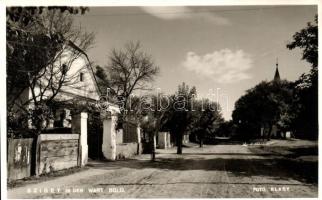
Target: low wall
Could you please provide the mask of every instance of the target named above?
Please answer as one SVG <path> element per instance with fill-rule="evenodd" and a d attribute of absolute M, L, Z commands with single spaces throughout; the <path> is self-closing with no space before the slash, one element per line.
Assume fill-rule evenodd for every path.
<path fill-rule="evenodd" d="M 42 134 L 38 136 L 37 147 L 37 163 L 36 174 L 38 175 L 55 171 L 69 168 L 79 166 L 79 134 Z"/>
<path fill-rule="evenodd" d="M 133 157 L 134 156 L 142 153 L 142 144 L 134 143 L 124 143 L 120 144 L 117 144 L 116 149 L 116 160 L 119 160 Z"/>
<path fill-rule="evenodd" d="M 7 166 L 8 177 L 9 181 L 14 180 L 20 179 L 31 176 L 31 162 L 32 148 L 32 144 L 34 139 L 30 138 L 26 138 L 28 139 L 12 139 L 8 140 L 8 144 L 7 145 L 8 149 L 7 156 L 8 161 Z"/>

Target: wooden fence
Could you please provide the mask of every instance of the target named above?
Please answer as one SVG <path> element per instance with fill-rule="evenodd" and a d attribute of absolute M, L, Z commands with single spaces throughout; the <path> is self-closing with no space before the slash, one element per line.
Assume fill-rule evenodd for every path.
<path fill-rule="evenodd" d="M 48 173 L 59 170 L 80 166 L 80 135 L 78 134 L 43 134 L 39 135 L 36 142 L 34 138 L 14 139 L 8 139 L 7 160 L 7 164 L 8 180 L 10 181 L 20 179 L 34 175 L 38 175 Z M 33 148 L 33 145 L 36 145 L 36 148 Z"/>
<path fill-rule="evenodd" d="M 7 167 L 8 177 L 9 181 L 23 178 L 28 177 L 31 175 L 31 162 L 32 148 L 33 138 L 26 138 L 24 139 L 9 139 L 7 142 L 7 153 L 11 156 L 7 156 Z"/>
<path fill-rule="evenodd" d="M 79 160 L 79 134 L 41 134 L 38 138 L 37 144 L 36 161 L 36 175 L 47 173 L 54 171 L 75 167 L 80 165 Z"/>

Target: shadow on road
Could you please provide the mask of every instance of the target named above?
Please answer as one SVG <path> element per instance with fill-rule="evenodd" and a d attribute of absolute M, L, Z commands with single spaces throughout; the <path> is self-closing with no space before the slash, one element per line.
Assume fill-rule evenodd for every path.
<path fill-rule="evenodd" d="M 254 182 L 219 182 L 221 181 L 213 182 L 208 182 L 210 181 L 205 182 L 191 181 L 192 182 L 185 181 L 182 181 L 178 182 L 174 182 L 158 183 L 152 182 L 154 183 L 136 183 L 138 182 L 130 183 L 107 183 L 97 184 L 100 186 L 122 186 L 133 185 L 137 186 L 154 185 L 152 186 L 159 185 L 167 185 L 186 184 L 205 184 L 224 185 L 254 185 Z M 293 183 L 284 183 L 268 182 L 265 182 L 261 183 L 256 183 L 256 185 L 263 185 L 265 186 L 270 185 L 279 186 L 277 185 L 286 186 L 311 186 L 311 184 Z"/>
<path fill-rule="evenodd" d="M 304 183 L 317 184 L 318 180 L 318 166 L 317 162 L 310 162 L 302 161 L 300 162 L 295 160 L 270 156 L 258 158 L 241 158 L 249 154 L 241 154 L 239 155 L 235 153 L 233 154 L 235 158 L 213 158 L 201 157 L 191 158 L 192 155 L 198 155 L 198 153 L 195 154 L 191 153 L 189 158 L 182 157 L 168 158 L 159 157 L 154 163 L 148 160 L 131 160 L 112 162 L 102 162 L 90 164 L 90 167 L 102 169 L 111 170 L 126 168 L 140 169 L 147 168 L 154 168 L 164 170 L 204 170 L 208 171 L 211 170 L 224 171 L 234 176 L 241 176 L 245 177 L 254 176 L 267 176 L 277 180 L 286 180 L 293 179 Z M 217 154 L 208 154 L 212 156 Z"/>
<path fill-rule="evenodd" d="M 181 155 L 210 155 L 227 156 L 276 156 L 276 154 L 270 153 L 255 153 L 257 154 L 253 153 L 184 153 Z"/>

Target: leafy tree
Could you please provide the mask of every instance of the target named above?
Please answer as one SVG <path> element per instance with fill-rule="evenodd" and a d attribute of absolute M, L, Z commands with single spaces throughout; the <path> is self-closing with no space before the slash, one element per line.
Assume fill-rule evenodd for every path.
<path fill-rule="evenodd" d="M 188 130 L 189 125 L 192 121 L 192 116 L 193 102 L 195 98 L 197 91 L 196 93 L 196 88 L 194 86 L 190 88 L 190 87 L 183 82 L 183 83 L 178 86 L 178 89 L 176 93 L 172 96 L 171 105 L 168 110 L 167 113 L 166 122 L 164 126 L 166 128 L 173 134 L 175 135 L 177 148 L 177 154 L 182 154 L 182 141 L 184 133 Z"/>
<path fill-rule="evenodd" d="M 234 135 L 236 131 L 236 125 L 232 120 L 228 120 L 230 121 L 227 121 L 220 123 L 219 127 L 216 134 L 217 136 L 226 137 L 232 137 L 236 136 Z"/>
<path fill-rule="evenodd" d="M 148 120 L 143 123 L 146 131 L 148 132 L 150 141 L 152 159 L 154 162 L 155 158 L 155 150 L 156 146 L 155 145 L 154 140 L 159 131 L 163 130 L 167 128 L 166 124 L 171 120 L 172 114 L 172 110 L 170 106 L 173 105 L 174 96 L 166 96 L 162 94 L 157 94 L 159 95 L 154 95 L 150 96 L 150 101 L 149 105 L 143 108 L 141 108 L 143 116 L 148 117 Z"/>
<path fill-rule="evenodd" d="M 286 45 L 291 50 L 297 48 L 302 49 L 302 59 L 306 61 L 311 64 L 311 68 L 310 73 L 306 74 L 302 74 L 300 78 L 296 81 L 295 92 L 298 98 L 296 103 L 299 114 L 294 119 L 293 123 L 296 128 L 295 133 L 298 137 L 303 137 L 313 139 L 317 139 L 318 135 L 318 17 L 316 14 L 315 18 L 314 23 L 308 23 L 306 27 L 301 30 L 293 35 L 293 41 Z"/>
<path fill-rule="evenodd" d="M 182 143 L 183 135 L 188 132 L 192 132 L 199 135 L 202 147 L 204 136 L 205 134 L 213 133 L 217 126 L 222 120 L 219 106 L 217 103 L 211 102 L 207 99 L 202 100 L 196 100 L 195 97 L 197 92 L 195 87 L 190 87 L 184 83 L 183 83 L 178 86 L 177 92 L 173 95 L 162 95 L 164 94 L 153 95 L 148 98 L 149 100 L 144 107 L 140 109 L 142 116 L 148 116 L 149 120 L 145 121 L 142 125 L 149 133 L 150 138 L 155 137 L 158 132 L 162 130 L 164 131 L 168 131 L 175 136 L 176 140 L 178 154 L 182 154 Z M 150 140 L 152 150 L 155 148 L 152 140 Z M 154 161 L 155 155 L 151 157 Z"/>
<path fill-rule="evenodd" d="M 189 126 L 189 129 L 191 133 L 198 136 L 199 143 L 200 147 L 203 147 L 204 140 L 207 135 L 214 135 L 215 132 L 218 128 L 219 122 L 220 124 L 223 120 L 222 115 L 220 112 L 220 105 L 215 102 L 212 102 L 207 99 L 204 99 L 200 100 L 196 100 L 194 103 L 194 107 L 192 111 L 191 110 L 192 116 L 192 122 Z"/>
<path fill-rule="evenodd" d="M 303 50 L 302 55 L 302 59 L 312 64 L 312 68 L 317 68 L 318 66 L 318 17 L 316 14 L 315 18 L 314 23 L 308 22 L 306 27 L 293 35 L 293 41 L 286 45 L 291 50 L 295 48 L 299 48 Z"/>
<path fill-rule="evenodd" d="M 287 122 L 287 117 L 292 111 L 291 109 L 293 104 L 294 98 L 292 87 L 291 83 L 282 80 L 278 82 L 273 81 L 269 82 L 264 81 L 257 85 L 253 88 L 246 91 L 246 94 L 239 98 L 235 104 L 235 108 L 232 115 L 234 123 L 238 125 L 240 134 L 242 134 L 244 139 L 248 140 L 255 137 L 259 136 L 261 126 L 262 127 L 269 127 L 269 132 L 266 136 L 268 140 L 271 138 L 272 128 L 273 125 L 278 125 L 283 129 L 289 128 Z"/>
<path fill-rule="evenodd" d="M 141 127 L 144 131 L 144 133 L 148 135 L 148 139 L 149 147 L 151 154 L 151 160 L 154 161 L 155 159 L 155 150 L 156 146 L 155 145 L 154 140 L 159 131 L 164 130 L 165 125 L 168 121 L 171 114 L 170 110 L 170 106 L 172 105 L 173 96 L 168 96 L 161 94 L 156 95 L 132 96 L 129 99 L 126 115 L 128 120 L 135 121 L 141 125 Z"/>

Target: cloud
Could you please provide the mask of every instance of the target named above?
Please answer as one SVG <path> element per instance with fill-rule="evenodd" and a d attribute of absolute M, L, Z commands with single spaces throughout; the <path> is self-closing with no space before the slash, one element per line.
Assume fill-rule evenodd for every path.
<path fill-rule="evenodd" d="M 144 11 L 156 17 L 161 19 L 168 20 L 182 18 L 186 18 L 187 14 L 188 11 L 189 13 L 189 9 L 186 7 L 180 6 L 177 6 L 173 7 L 141 7 Z"/>
<path fill-rule="evenodd" d="M 186 19 L 196 17 L 202 18 L 213 22 L 219 25 L 229 25 L 230 21 L 226 18 L 216 15 L 216 14 L 206 10 L 194 10 L 190 7 L 182 6 L 165 6 L 159 7 L 156 6 L 152 7 L 141 7 L 145 12 L 158 18 L 165 20 L 182 19 Z"/>
<path fill-rule="evenodd" d="M 194 52 L 188 52 L 184 61 L 182 64 L 185 68 L 200 75 L 204 77 L 210 78 L 217 82 L 222 83 L 232 83 L 252 78 L 248 71 L 248 70 L 252 68 L 252 64 L 253 62 L 250 55 L 246 53 L 242 50 L 233 51 L 229 49 L 221 49 L 223 50 L 216 51 L 203 55 L 199 55 Z"/>

